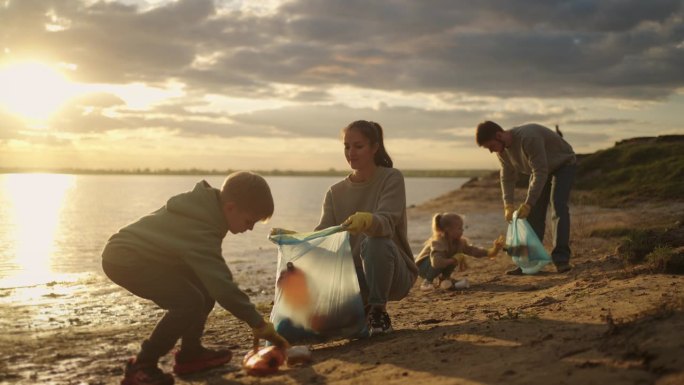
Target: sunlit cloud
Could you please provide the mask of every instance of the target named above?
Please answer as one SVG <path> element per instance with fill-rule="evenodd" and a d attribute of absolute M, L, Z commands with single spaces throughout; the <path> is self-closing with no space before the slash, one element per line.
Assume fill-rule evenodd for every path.
<path fill-rule="evenodd" d="M 162 103 L 170 99 L 184 97 L 184 85 L 176 82 L 169 82 L 163 87 L 158 87 L 150 86 L 142 83 L 122 84 L 124 85 L 108 84 L 94 85 L 93 88 L 105 92 L 109 92 L 119 97 L 126 103 L 126 107 L 133 110 L 146 110 L 157 104 Z"/>

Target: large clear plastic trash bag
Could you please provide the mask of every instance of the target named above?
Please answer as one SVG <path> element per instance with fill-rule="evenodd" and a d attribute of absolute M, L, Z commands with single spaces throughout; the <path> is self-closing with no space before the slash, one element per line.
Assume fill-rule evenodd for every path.
<path fill-rule="evenodd" d="M 274 303 L 270 318 L 277 332 L 293 344 L 305 342 L 315 342 L 338 338 L 360 338 L 368 335 L 363 302 L 349 242 L 349 233 L 341 226 L 335 226 L 315 232 L 286 234 L 273 234 L 268 238 L 278 245 L 278 260 Z"/>
<path fill-rule="evenodd" d="M 512 222 L 509 224 L 507 232 L 505 250 L 511 256 L 514 263 L 521 269 L 524 274 L 535 274 L 552 261 L 551 257 L 545 249 L 531 226 L 526 219 L 519 219 L 517 216 L 519 212 L 515 211 L 513 217 Z"/>

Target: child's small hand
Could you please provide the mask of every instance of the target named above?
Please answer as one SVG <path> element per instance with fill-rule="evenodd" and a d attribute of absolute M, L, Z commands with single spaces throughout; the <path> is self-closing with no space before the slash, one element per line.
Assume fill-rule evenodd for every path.
<path fill-rule="evenodd" d="M 494 247 L 499 249 L 500 251 L 505 245 L 505 238 L 503 235 L 499 235 L 499 236 L 493 243 Z"/>
<path fill-rule="evenodd" d="M 493 243 L 493 247 L 488 250 L 488 256 L 489 258 L 493 258 L 497 256 L 498 252 L 504 247 L 505 243 L 505 239 L 503 235 L 500 235 Z"/>

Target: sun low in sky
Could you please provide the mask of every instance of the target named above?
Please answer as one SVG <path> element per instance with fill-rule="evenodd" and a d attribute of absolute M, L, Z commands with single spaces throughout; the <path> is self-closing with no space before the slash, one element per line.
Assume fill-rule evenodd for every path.
<path fill-rule="evenodd" d="M 0 68 L 0 83 L 2 87 L 0 91 L 0 105 L 4 106 L 9 113 L 14 114 L 30 123 L 40 123 L 45 124 L 48 120 L 57 110 L 61 106 L 78 93 L 78 87 L 67 78 L 63 73 L 49 65 L 38 61 L 27 61 L 8 64 Z"/>
<path fill-rule="evenodd" d="M 398 167 L 408 169 L 444 169 L 497 168 L 495 158 L 474 144 L 474 127 L 483 120 L 495 120 L 507 128 L 529 122 L 560 126 L 577 152 L 592 152 L 627 137 L 684 133 L 680 111 L 684 103 L 684 77 L 680 59 L 684 55 L 683 8 L 681 2 L 629 2 L 571 1 L 561 4 L 522 0 L 502 5 L 456 1 L 436 7 L 429 2 L 375 2 L 371 4 L 336 1 L 236 1 L 188 0 L 166 1 L 113 1 L 69 0 L 57 2 L 0 1 L 0 163 L 1 167 L 115 169 L 190 169 L 346 169 L 338 132 L 349 122 L 360 119 L 376 120 L 385 128 L 387 147 Z"/>

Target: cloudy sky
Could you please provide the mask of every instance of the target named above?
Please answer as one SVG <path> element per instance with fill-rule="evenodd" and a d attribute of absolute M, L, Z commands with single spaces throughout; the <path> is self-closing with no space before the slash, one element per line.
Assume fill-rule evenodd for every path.
<path fill-rule="evenodd" d="M 616 140 L 643 135 L 684 134 L 684 0 L 480 0 L 311 1 L 149 0 L 0 0 L 0 167 L 275 169 L 346 169 L 339 130 L 354 119 L 379 121 L 385 129 L 386 145 L 397 167 L 407 169 L 435 168 L 444 169 L 496 168 L 495 157 L 474 144 L 474 128 L 481 120 L 496 120 L 505 128 L 531 121 L 561 128 L 578 153 L 611 147 Z"/>

